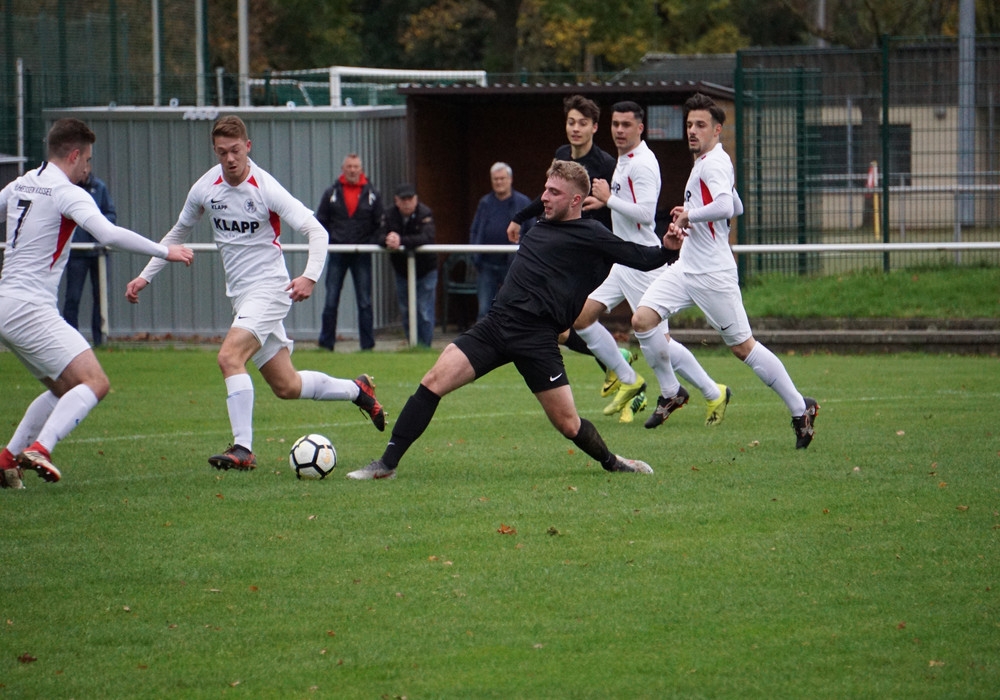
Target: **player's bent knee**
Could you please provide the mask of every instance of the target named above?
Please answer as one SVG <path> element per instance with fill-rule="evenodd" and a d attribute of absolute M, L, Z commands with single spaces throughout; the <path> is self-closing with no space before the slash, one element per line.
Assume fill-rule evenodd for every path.
<path fill-rule="evenodd" d="M 656 312 L 647 307 L 638 307 L 632 317 L 632 326 L 633 330 L 640 333 L 649 331 L 656 327 L 662 320 Z"/>

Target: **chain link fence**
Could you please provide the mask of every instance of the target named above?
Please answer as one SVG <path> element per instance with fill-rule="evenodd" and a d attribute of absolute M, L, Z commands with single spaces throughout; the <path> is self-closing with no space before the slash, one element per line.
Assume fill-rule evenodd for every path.
<path fill-rule="evenodd" d="M 195 38 L 195 3 L 190 0 L 75 0 L 5 0 L 0 11 L 0 121 L 0 154 L 17 155 L 20 148 L 28 165 L 44 159 L 44 134 L 43 109 L 73 106 L 142 105 L 169 104 L 172 99 L 181 104 L 195 104 L 198 85 Z"/>
<path fill-rule="evenodd" d="M 812 244 L 879 243 L 889 244 L 1000 241 L 1000 37 L 969 38 L 885 38 L 880 48 L 869 50 L 753 50 L 738 53 L 736 78 L 738 187 L 747 209 L 739 227 L 741 244 Z M 998 264 L 998 250 L 969 251 L 897 250 L 845 251 L 841 250 L 741 255 L 743 277 L 766 273 L 833 274 L 864 269 L 888 269 L 946 264 Z"/>

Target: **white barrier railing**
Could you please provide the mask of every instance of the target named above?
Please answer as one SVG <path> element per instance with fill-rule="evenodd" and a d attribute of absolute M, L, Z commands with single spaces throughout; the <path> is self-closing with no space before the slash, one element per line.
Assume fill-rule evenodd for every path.
<path fill-rule="evenodd" d="M 731 246 L 734 254 L 829 252 L 945 251 L 1000 250 L 1000 241 L 968 242 L 951 242 L 876 243 L 790 244 L 736 244 Z M 518 246 L 504 245 L 430 244 L 418 248 L 413 252 L 434 253 L 510 253 Z M 416 272 L 414 256 L 408 256 L 408 270 L 409 336 L 411 344 L 416 344 Z M 103 333 L 108 336 L 107 322 L 108 313 L 106 260 L 102 255 L 99 260 L 100 299 Z M 389 250 L 374 244 L 338 244 L 328 246 L 328 252 L 390 254 Z M 217 250 L 215 243 L 187 243 L 188 247 L 195 251 L 209 252 Z M 293 244 L 283 244 L 282 249 L 289 252 L 308 252 L 308 244 Z M 100 247 L 96 244 L 82 243 L 72 243 L 71 248 L 85 250 Z M 6 248 L 6 242 L 0 242 L 0 251 Z"/>

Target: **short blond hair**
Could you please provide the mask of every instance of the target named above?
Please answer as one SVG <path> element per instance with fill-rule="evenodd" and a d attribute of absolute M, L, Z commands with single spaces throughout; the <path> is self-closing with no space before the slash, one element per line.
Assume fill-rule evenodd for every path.
<path fill-rule="evenodd" d="M 569 183 L 577 189 L 578 193 L 585 196 L 589 193 L 591 188 L 589 175 L 586 169 L 578 163 L 571 161 L 557 160 L 553 160 L 549 168 L 546 173 L 546 178 L 555 177 L 562 179 Z"/>

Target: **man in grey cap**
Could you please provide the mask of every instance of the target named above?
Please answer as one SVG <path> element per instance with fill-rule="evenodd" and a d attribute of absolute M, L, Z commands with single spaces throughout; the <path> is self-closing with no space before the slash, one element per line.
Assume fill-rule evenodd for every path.
<path fill-rule="evenodd" d="M 435 226 L 432 209 L 420 202 L 413 184 L 405 183 L 398 186 L 394 193 L 394 205 L 386 210 L 385 223 L 379 236 L 379 244 L 392 251 L 399 251 L 389 257 L 395 271 L 397 295 L 404 333 L 409 333 L 407 270 L 407 256 L 415 255 L 416 279 L 417 344 L 430 348 L 435 322 L 435 306 L 438 275 L 436 254 L 415 254 L 414 249 L 422 245 L 433 243 L 435 239 Z"/>

